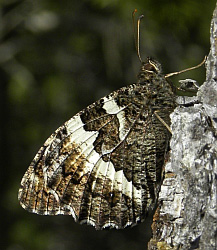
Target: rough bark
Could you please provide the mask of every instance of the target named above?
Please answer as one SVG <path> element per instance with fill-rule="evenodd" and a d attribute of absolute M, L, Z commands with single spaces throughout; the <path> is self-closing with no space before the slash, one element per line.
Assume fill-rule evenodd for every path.
<path fill-rule="evenodd" d="M 153 233 L 153 237 L 149 243 L 149 249 L 217 249 L 217 7 L 216 5 L 211 23 L 211 37 L 210 35 L 211 47 L 206 63 L 206 80 L 203 85 L 199 88 L 196 98 L 196 102 L 191 105 L 180 105 L 171 116 L 172 122 L 172 138 L 170 143 L 171 149 L 170 155 L 171 161 L 166 164 L 165 169 L 165 176 L 159 196 L 159 206 L 154 216 L 154 221 L 152 227 Z"/>

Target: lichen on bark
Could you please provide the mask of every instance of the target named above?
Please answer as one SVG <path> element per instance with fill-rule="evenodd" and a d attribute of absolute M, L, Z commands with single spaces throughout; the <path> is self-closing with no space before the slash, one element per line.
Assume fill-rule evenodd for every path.
<path fill-rule="evenodd" d="M 153 236 L 149 243 L 148 249 L 217 249 L 217 139 L 217 42 L 217 5 L 212 16 L 210 35 L 211 48 L 206 63 L 206 80 L 202 86 L 198 90 L 195 103 L 189 106 L 181 105 L 175 109 L 171 116 L 171 121 L 172 137 L 170 143 L 171 148 L 170 155 L 170 160 L 165 167 L 165 176 L 162 184 L 158 202 L 159 205 L 154 216 L 152 228 L 153 232 Z"/>

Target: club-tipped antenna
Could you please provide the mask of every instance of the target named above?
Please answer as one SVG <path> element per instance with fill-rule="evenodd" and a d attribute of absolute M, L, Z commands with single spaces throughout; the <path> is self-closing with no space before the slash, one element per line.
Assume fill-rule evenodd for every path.
<path fill-rule="evenodd" d="M 138 57 L 141 63 L 142 61 L 140 53 L 140 25 L 141 19 L 145 16 L 143 15 L 142 15 L 138 18 L 137 23 L 137 34 L 136 36 L 135 20 L 135 14 L 137 11 L 137 9 L 135 9 L 132 14 L 133 22 L 134 38 L 135 45 Z"/>

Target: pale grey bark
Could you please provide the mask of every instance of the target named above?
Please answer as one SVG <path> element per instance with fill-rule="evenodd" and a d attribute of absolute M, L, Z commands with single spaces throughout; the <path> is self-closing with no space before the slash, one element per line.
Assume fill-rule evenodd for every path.
<path fill-rule="evenodd" d="M 172 122 L 171 127 L 172 131 L 171 148 L 170 157 L 171 161 L 166 164 L 165 169 L 165 178 L 163 182 L 159 196 L 159 208 L 156 212 L 154 218 L 154 222 L 152 226 L 153 232 L 153 237 L 149 244 L 149 249 L 209 249 L 207 250 L 217 249 L 217 6 L 214 11 L 211 23 L 211 37 L 210 35 L 211 46 L 206 65 L 206 80 L 203 85 L 199 88 L 196 99 L 196 103 L 189 106 L 180 105 L 171 116 Z"/>

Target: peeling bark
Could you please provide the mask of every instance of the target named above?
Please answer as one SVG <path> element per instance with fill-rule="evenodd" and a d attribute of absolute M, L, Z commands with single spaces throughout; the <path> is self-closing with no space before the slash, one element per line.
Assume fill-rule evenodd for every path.
<path fill-rule="evenodd" d="M 149 243 L 148 249 L 209 249 L 207 250 L 217 249 L 217 7 L 216 5 L 211 23 L 211 37 L 210 35 L 211 46 L 206 65 L 206 80 L 203 85 L 199 88 L 196 98 L 193 99 L 195 104 L 190 105 L 180 105 L 171 116 L 171 120 L 172 138 L 170 143 L 171 149 L 170 155 L 171 161 L 166 164 L 165 169 L 165 178 L 162 184 L 161 191 L 159 195 L 159 207 L 155 213 L 152 227 L 153 233 L 153 237 Z"/>

